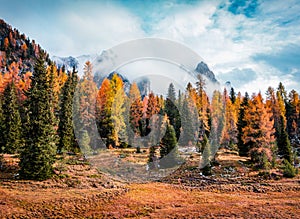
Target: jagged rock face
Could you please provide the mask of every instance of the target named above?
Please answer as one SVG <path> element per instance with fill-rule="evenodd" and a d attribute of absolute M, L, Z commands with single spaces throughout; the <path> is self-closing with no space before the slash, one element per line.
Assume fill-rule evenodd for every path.
<path fill-rule="evenodd" d="M 195 70 L 197 72 L 205 76 L 213 82 L 216 83 L 218 82 L 215 77 L 214 73 L 208 68 L 207 64 L 202 61 L 197 65 L 197 66 Z"/>
<path fill-rule="evenodd" d="M 56 62 L 57 67 L 61 68 L 61 67 L 65 66 L 67 69 L 75 67 L 76 68 L 78 68 L 79 63 L 78 63 L 77 59 L 71 56 L 67 57 L 58 57 L 54 56 L 53 55 L 52 60 Z"/>

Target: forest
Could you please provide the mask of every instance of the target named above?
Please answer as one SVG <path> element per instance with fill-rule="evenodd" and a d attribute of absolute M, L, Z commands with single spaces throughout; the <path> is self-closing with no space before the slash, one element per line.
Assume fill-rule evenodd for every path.
<path fill-rule="evenodd" d="M 124 90 L 122 79 L 115 73 L 111 79 L 104 79 L 99 89 L 93 80 L 92 64 L 87 62 L 84 69 L 84 75 L 80 80 L 75 69 L 71 72 L 56 67 L 55 63 L 47 62 L 45 53 L 41 51 L 35 65 L 32 73 L 19 74 L 20 70 L 18 64 L 14 62 L 10 64 L 7 70 L 0 75 L 0 85 L 1 103 L 0 113 L 1 153 L 16 154 L 20 155 L 19 172 L 21 178 L 43 180 L 52 176 L 56 154 L 75 153 L 95 154 L 100 149 L 129 148 L 134 147 L 138 151 L 142 148 L 149 148 L 149 162 L 169 156 L 161 162 L 161 167 L 167 168 L 180 163 L 179 148 L 185 146 L 194 147 L 206 163 L 202 167 L 205 173 L 209 174 L 215 160 L 215 155 L 219 148 L 224 148 L 238 152 L 240 156 L 250 156 L 253 167 L 257 169 L 268 169 L 283 165 L 285 175 L 289 177 L 296 176 L 298 162 L 297 149 L 299 148 L 300 108 L 299 94 L 294 90 L 288 93 L 281 82 L 276 89 L 269 87 L 265 95 L 265 101 L 261 93 L 251 95 L 247 93 L 243 96 L 232 88 L 228 91 L 214 91 L 211 100 L 205 90 L 205 79 L 200 76 L 194 88 L 190 82 L 184 91 L 176 92 L 173 84 L 169 85 L 166 97 L 158 96 L 151 92 L 148 96 L 142 98 L 136 83 L 132 84 L 127 95 Z M 148 140 L 142 142 L 137 139 L 149 135 Z M 97 132 L 93 132 L 93 122 L 97 127 Z"/>

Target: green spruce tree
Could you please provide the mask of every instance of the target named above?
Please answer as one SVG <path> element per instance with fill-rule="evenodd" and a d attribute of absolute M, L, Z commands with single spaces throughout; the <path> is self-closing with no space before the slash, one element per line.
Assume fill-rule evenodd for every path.
<path fill-rule="evenodd" d="M 174 85 L 172 83 L 169 85 L 167 97 L 165 105 L 165 112 L 167 113 L 170 123 L 174 128 L 176 135 L 177 140 L 179 139 L 180 135 L 181 121 L 179 111 L 177 108 L 176 103 L 176 93 Z"/>
<path fill-rule="evenodd" d="M 281 126 L 281 127 L 277 141 L 278 145 L 278 148 L 280 148 L 280 153 L 283 157 L 285 159 L 289 162 L 292 163 L 293 161 L 293 156 L 290 141 L 288 137 L 288 134 L 285 128 L 285 126 Z M 281 115 L 281 122 L 283 123 L 284 118 Z"/>
<path fill-rule="evenodd" d="M 178 163 L 178 149 L 177 145 L 176 134 L 174 128 L 171 124 L 167 124 L 166 131 L 165 135 L 164 136 L 161 141 L 160 146 L 160 164 L 162 168 L 168 168 L 176 166 Z"/>
<path fill-rule="evenodd" d="M 17 98 L 16 93 L 16 88 L 14 82 L 10 83 L 12 84 L 8 84 L 4 91 L 3 115 L 4 126 L 3 127 L 3 138 L 4 146 L 5 150 L 4 151 L 11 154 L 19 152 L 22 146 L 22 126 L 20 114 L 18 108 Z"/>
<path fill-rule="evenodd" d="M 245 119 L 245 112 L 249 105 L 249 96 L 247 92 L 246 92 L 240 107 L 238 115 L 238 121 L 237 126 L 238 132 L 237 139 L 238 143 L 237 143 L 239 151 L 239 155 L 242 156 L 247 156 L 249 151 L 249 146 L 244 144 L 243 140 L 242 138 L 244 133 L 243 130 L 246 127 L 247 123 Z"/>
<path fill-rule="evenodd" d="M 59 136 L 58 153 L 62 152 L 63 149 L 69 151 L 76 152 L 79 150 L 74 142 L 75 136 L 74 138 L 73 120 L 72 113 L 72 109 L 74 94 L 73 78 L 73 74 L 76 74 L 75 69 L 73 69 L 73 73 L 68 75 L 68 78 L 63 87 L 62 92 L 60 111 L 59 118 L 59 123 L 58 132 Z"/>
<path fill-rule="evenodd" d="M 45 55 L 42 51 L 35 65 L 30 89 L 27 93 L 28 109 L 28 135 L 26 141 L 25 149 L 21 152 L 19 167 L 20 165 L 20 177 L 24 179 L 44 180 L 51 177 L 53 173 L 53 169 L 52 166 L 55 160 L 56 142 L 56 135 L 54 127 L 55 123 L 52 101 L 53 101 L 52 92 L 53 92 L 51 78 L 47 74 L 45 63 Z"/>

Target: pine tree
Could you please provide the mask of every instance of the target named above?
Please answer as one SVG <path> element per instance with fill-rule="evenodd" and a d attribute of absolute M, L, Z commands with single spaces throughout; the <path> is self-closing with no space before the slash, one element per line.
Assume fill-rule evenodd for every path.
<path fill-rule="evenodd" d="M 28 112 L 29 120 L 26 144 L 24 149 L 21 153 L 19 167 L 20 165 L 20 177 L 26 179 L 44 180 L 52 176 L 53 172 L 52 165 L 55 161 L 56 141 L 56 137 L 54 127 L 54 119 L 52 101 L 53 101 L 52 94 L 51 82 L 49 77 L 47 77 L 47 73 L 45 65 L 45 54 L 41 53 L 35 64 L 31 85 L 31 87 L 27 94 L 28 100 Z"/>
<path fill-rule="evenodd" d="M 4 92 L 3 116 L 4 118 L 3 136 L 5 152 L 8 153 L 15 153 L 19 152 L 22 147 L 23 142 L 21 137 L 22 133 L 22 129 L 21 131 L 22 126 L 21 119 L 18 107 L 16 92 L 16 88 L 14 82 L 10 83 L 12 84 L 8 84 Z"/>
<path fill-rule="evenodd" d="M 182 146 L 186 146 L 191 145 L 195 146 L 196 129 L 197 130 L 199 125 L 198 122 L 198 114 L 197 109 L 193 102 L 189 97 L 190 96 L 186 96 L 183 100 L 183 103 L 181 111 L 181 123 L 182 125 L 181 130 L 181 134 L 179 144 Z"/>
<path fill-rule="evenodd" d="M 247 156 L 249 151 L 249 146 L 248 144 L 244 144 L 243 137 L 244 133 L 244 129 L 247 125 L 247 123 L 245 119 L 245 112 L 249 106 L 249 101 L 250 103 L 249 97 L 247 92 L 246 92 L 239 109 L 237 126 L 238 132 L 237 139 L 237 143 L 239 151 L 239 155 L 242 156 Z"/>
<path fill-rule="evenodd" d="M 278 147 L 280 150 L 280 154 L 284 156 L 282 157 L 288 161 L 288 162 L 292 163 L 293 161 L 293 156 L 290 141 L 288 137 L 288 135 L 285 126 L 281 126 L 281 129 L 279 130 L 278 137 L 277 141 Z M 281 116 L 281 123 L 283 123 L 284 118 L 285 117 Z"/>
<path fill-rule="evenodd" d="M 178 150 L 177 145 L 176 134 L 173 126 L 168 123 L 166 128 L 166 132 L 164 136 L 161 141 L 160 146 L 160 163 L 161 167 L 166 168 L 173 167 L 177 165 L 178 163 Z"/>
<path fill-rule="evenodd" d="M 167 113 L 170 123 L 174 128 L 176 133 L 176 137 L 178 141 L 180 134 L 181 121 L 180 118 L 179 110 L 177 109 L 176 102 L 176 94 L 174 85 L 172 83 L 169 85 L 167 97 L 165 104 L 165 112 Z"/>
<path fill-rule="evenodd" d="M 286 109 L 287 129 L 289 137 L 289 138 L 294 145 L 295 146 L 299 146 L 300 143 L 296 140 L 300 137 L 300 131 L 298 126 L 300 111 L 300 104 L 299 97 L 298 93 L 294 90 L 292 90 L 289 94 L 288 99 L 286 102 Z"/>
<path fill-rule="evenodd" d="M 230 97 L 229 97 L 231 101 L 232 104 L 234 104 L 236 100 L 236 96 L 233 86 L 230 90 Z"/>
<path fill-rule="evenodd" d="M 72 74 L 69 74 L 67 80 L 64 85 L 62 89 L 61 106 L 60 105 L 59 124 L 58 129 L 59 139 L 58 150 L 59 154 L 63 150 L 75 152 L 79 151 L 78 150 L 77 146 L 74 141 L 75 137 L 74 135 L 73 122 L 73 114 L 72 110 L 74 94 L 74 87 L 73 83 L 74 81 L 73 74 L 77 74 L 76 73 L 74 68 Z"/>

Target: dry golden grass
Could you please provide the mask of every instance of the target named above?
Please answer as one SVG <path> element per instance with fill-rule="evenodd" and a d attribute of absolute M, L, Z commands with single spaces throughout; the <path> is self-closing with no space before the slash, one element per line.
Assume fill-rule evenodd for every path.
<path fill-rule="evenodd" d="M 173 185 L 160 183 L 148 183 L 146 184 L 132 184 L 127 192 L 121 190 L 77 189 L 41 189 L 30 191 L 15 190 L 0 187 L 0 216 L 4 218 L 22 217 L 33 218 L 128 218 L 134 217 L 139 218 L 221 218 L 227 217 L 252 218 L 299 218 L 300 210 L 299 202 L 300 198 L 300 193 L 291 191 L 283 194 L 278 192 L 263 194 L 264 193 L 242 192 L 216 192 L 198 191 L 194 190 L 190 191 L 182 187 L 178 187 Z"/>
<path fill-rule="evenodd" d="M 163 183 L 157 182 L 138 184 L 129 184 L 118 182 L 99 172 L 92 167 L 80 162 L 64 166 L 63 170 L 55 178 L 41 182 L 17 180 L 4 178 L 10 176 L 0 172 L 0 218 L 299 218 L 300 212 L 300 178 L 275 180 L 252 181 L 257 178 L 242 175 L 244 170 L 241 161 L 248 161 L 233 154 L 221 153 L 218 157 L 221 166 L 215 168 L 216 178 L 215 182 L 208 181 L 202 182 L 205 178 L 201 178 L 195 169 L 181 169 Z M 225 164 L 235 168 L 240 182 L 232 181 L 221 178 Z M 5 158 L 11 166 L 12 174 L 16 169 L 16 158 L 6 155 Z M 132 148 L 127 158 L 133 159 L 137 155 L 142 161 L 144 154 L 132 154 Z M 190 185 L 189 179 L 196 179 L 195 177 L 200 177 Z"/>

